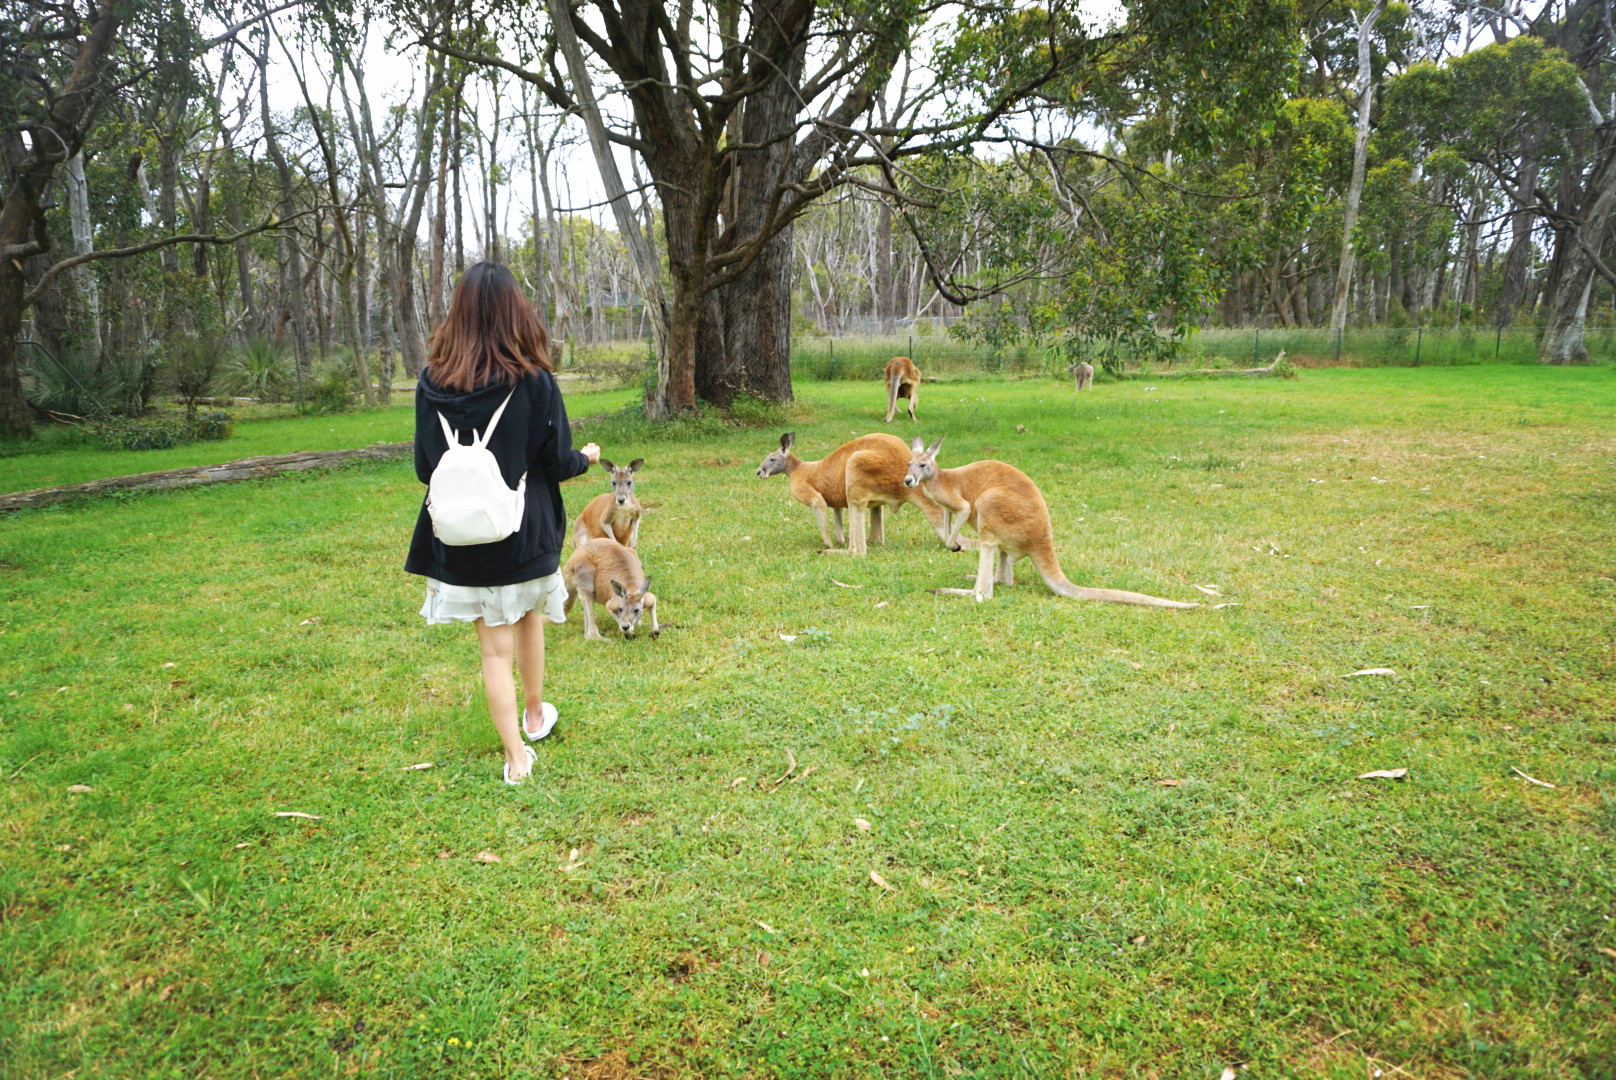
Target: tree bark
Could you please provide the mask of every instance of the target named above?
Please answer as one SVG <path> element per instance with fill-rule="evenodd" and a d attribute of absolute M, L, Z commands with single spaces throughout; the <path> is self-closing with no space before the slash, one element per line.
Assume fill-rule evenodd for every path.
<path fill-rule="evenodd" d="M 1365 178 L 1374 81 L 1372 67 L 1372 29 L 1385 8 L 1386 0 L 1377 0 L 1358 27 L 1358 111 L 1351 178 L 1344 202 L 1343 232 L 1330 325 L 1331 333 L 1338 333 L 1344 328 L 1348 310 L 1348 296 L 1353 274 L 1355 258 L 1353 240 Z"/>
<path fill-rule="evenodd" d="M 93 225 L 90 214 L 82 151 L 68 160 L 66 172 L 70 224 L 73 237 L 73 255 L 86 254 L 93 250 Z M 74 271 L 73 276 L 79 295 L 87 337 L 85 344 L 93 358 L 99 358 L 101 350 L 101 305 L 98 275 L 93 267 L 85 264 Z"/>
<path fill-rule="evenodd" d="M 1587 312 L 1595 271 L 1593 252 L 1600 250 L 1616 201 L 1616 137 L 1601 139 L 1594 165 L 1584 186 L 1579 215 L 1573 222 L 1560 230 L 1564 253 L 1558 284 L 1549 305 L 1549 317 L 1539 344 L 1539 361 L 1550 364 L 1572 364 L 1587 361 L 1588 355 L 1583 339 Z"/>

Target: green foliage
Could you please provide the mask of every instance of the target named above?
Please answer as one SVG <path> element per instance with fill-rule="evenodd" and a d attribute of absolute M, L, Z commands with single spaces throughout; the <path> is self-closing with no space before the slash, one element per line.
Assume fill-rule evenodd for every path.
<path fill-rule="evenodd" d="M 166 450 L 198 442 L 227 440 L 232 432 L 233 422 L 228 413 L 213 411 L 185 418 L 171 417 L 143 420 L 104 421 L 92 424 L 92 431 L 103 444 L 112 449 L 133 451 Z"/>
<path fill-rule="evenodd" d="M 356 389 L 356 377 L 351 359 L 344 350 L 334 352 L 325 362 L 317 366 L 313 373 L 307 389 L 309 403 L 318 413 L 340 413 L 351 407 Z"/>
<path fill-rule="evenodd" d="M 70 416 L 95 418 L 138 415 L 144 406 L 143 389 L 148 378 L 147 365 L 137 359 L 111 356 L 97 360 L 89 352 L 74 350 L 51 356 L 34 348 L 31 360 L 32 383 L 27 397 L 37 407 Z"/>
<path fill-rule="evenodd" d="M 188 416 L 194 418 L 198 399 L 213 392 L 216 379 L 224 362 L 228 347 L 224 334 L 210 328 L 173 331 L 165 343 L 162 375 L 167 388 L 184 402 Z"/>
<path fill-rule="evenodd" d="M 786 422 L 787 418 L 786 412 L 780 403 L 769 401 L 765 399 L 743 394 L 735 397 L 725 412 L 727 419 L 738 426 L 745 428 L 772 426 Z"/>
<path fill-rule="evenodd" d="M 272 402 L 285 400 L 296 384 L 291 354 L 284 342 L 265 337 L 254 337 L 246 341 L 230 355 L 220 374 L 220 384 L 234 394 Z"/>

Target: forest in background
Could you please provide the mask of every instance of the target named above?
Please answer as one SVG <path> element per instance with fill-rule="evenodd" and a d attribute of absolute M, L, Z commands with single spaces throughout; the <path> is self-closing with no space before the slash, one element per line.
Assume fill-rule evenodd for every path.
<path fill-rule="evenodd" d="M 1541 361 L 1585 360 L 1584 327 L 1612 321 L 1609 214 L 1616 197 L 1616 87 L 1607 75 L 1616 41 L 1609 3 L 1278 2 L 1123 4 L 1101 19 L 1062 4 L 882 4 L 847 9 L 786 0 L 500 4 L 415 0 L 346 4 L 7 0 L 0 8 L 0 249 L 0 428 L 26 434 L 36 421 L 143 412 L 162 393 L 196 404 L 217 393 L 385 404 L 398 374 L 415 374 L 460 269 L 482 257 L 514 267 L 561 341 L 648 342 L 655 366 L 646 411 L 660 417 L 743 395 L 789 399 L 791 335 L 897 332 L 934 318 L 965 342 L 1036 346 L 1105 363 L 1168 358 L 1206 327 L 1533 327 Z M 408 84 L 368 69 L 378 51 L 407 60 Z"/>

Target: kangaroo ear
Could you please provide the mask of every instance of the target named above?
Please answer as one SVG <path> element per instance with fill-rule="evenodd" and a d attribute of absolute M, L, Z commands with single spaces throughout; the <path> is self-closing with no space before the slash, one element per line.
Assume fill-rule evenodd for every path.
<path fill-rule="evenodd" d="M 648 593 L 651 579 L 651 575 L 646 575 L 639 590 L 639 593 L 642 597 Z"/>
<path fill-rule="evenodd" d="M 934 457 L 946 436 L 941 436 L 924 451 L 928 457 Z"/>
<path fill-rule="evenodd" d="M 615 597 L 622 598 L 626 597 L 626 592 L 622 584 L 617 579 L 613 579 L 609 582 Z"/>
<path fill-rule="evenodd" d="M 795 437 L 795 432 L 782 434 L 780 444 L 782 451 L 788 451 L 794 445 Z"/>
<path fill-rule="evenodd" d="M 644 458 L 637 458 L 630 462 L 628 468 L 631 473 L 638 471 L 644 464 Z"/>
<path fill-rule="evenodd" d="M 925 445 L 923 438 L 917 436 L 912 440 L 911 447 L 912 453 L 917 454 L 923 453 Z"/>
<path fill-rule="evenodd" d="M 613 471 L 615 467 L 613 463 L 609 460 L 601 457 L 598 461 L 599 465 L 609 473 Z"/>

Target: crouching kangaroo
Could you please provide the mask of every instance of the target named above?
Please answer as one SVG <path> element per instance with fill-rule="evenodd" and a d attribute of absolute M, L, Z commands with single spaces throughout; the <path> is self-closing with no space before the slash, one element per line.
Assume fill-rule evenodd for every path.
<path fill-rule="evenodd" d="M 897 407 L 898 398 L 906 398 L 908 402 L 908 412 L 912 421 L 916 419 L 915 410 L 918 398 L 918 387 L 921 381 L 921 375 L 913 361 L 908 357 L 893 357 L 886 366 L 885 375 L 888 392 L 888 409 L 884 422 L 891 423 Z"/>
<path fill-rule="evenodd" d="M 644 464 L 643 459 L 636 459 L 622 469 L 605 458 L 598 463 L 610 474 L 612 490 L 595 497 L 588 502 L 574 523 L 574 544 L 580 548 L 591 539 L 611 538 L 631 549 L 636 549 L 643 508 L 634 493 L 634 475 Z"/>
<path fill-rule="evenodd" d="M 918 488 L 904 486 L 904 471 L 909 455 L 902 441 L 889 434 L 870 434 L 847 442 L 819 461 L 804 462 L 793 453 L 794 433 L 782 435 L 779 449 L 768 453 L 756 473 L 761 478 L 785 472 L 793 497 L 814 511 L 825 550 L 832 550 L 825 512 L 828 508 L 834 512 L 837 546 L 843 544 L 842 509 L 849 510 L 847 553 L 863 556 L 867 553 L 867 542 L 884 543 L 883 508 L 912 503 L 920 509 L 940 538 L 946 538 L 942 510 Z M 866 512 L 869 519 L 867 538 L 865 523 Z"/>
<path fill-rule="evenodd" d="M 585 640 L 605 640 L 595 623 L 594 604 L 602 603 L 615 619 L 625 638 L 633 638 L 642 617 L 649 617 L 651 638 L 656 639 L 660 632 L 656 611 L 656 596 L 648 591 L 649 577 L 644 574 L 636 552 L 610 538 L 597 538 L 579 545 L 564 567 L 563 576 L 569 594 L 564 610 L 570 612 L 575 600 L 582 602 Z"/>
<path fill-rule="evenodd" d="M 1122 590 L 1085 588 L 1074 585 L 1063 575 L 1054 551 L 1051 521 L 1044 499 L 1035 483 L 1017 468 L 995 460 L 980 461 L 952 469 L 940 469 L 935 462 L 942 436 L 928 448 L 920 438 L 914 439 L 904 484 L 922 488 L 942 507 L 951 532 L 947 540 L 952 548 L 957 542 L 960 529 L 968 521 L 978 533 L 979 565 L 973 589 L 937 589 L 940 594 L 973 596 L 977 601 L 991 600 L 995 583 L 1012 586 L 1014 561 L 1028 556 L 1048 587 L 1059 596 L 1166 608 L 1192 608 L 1200 606 Z"/>

